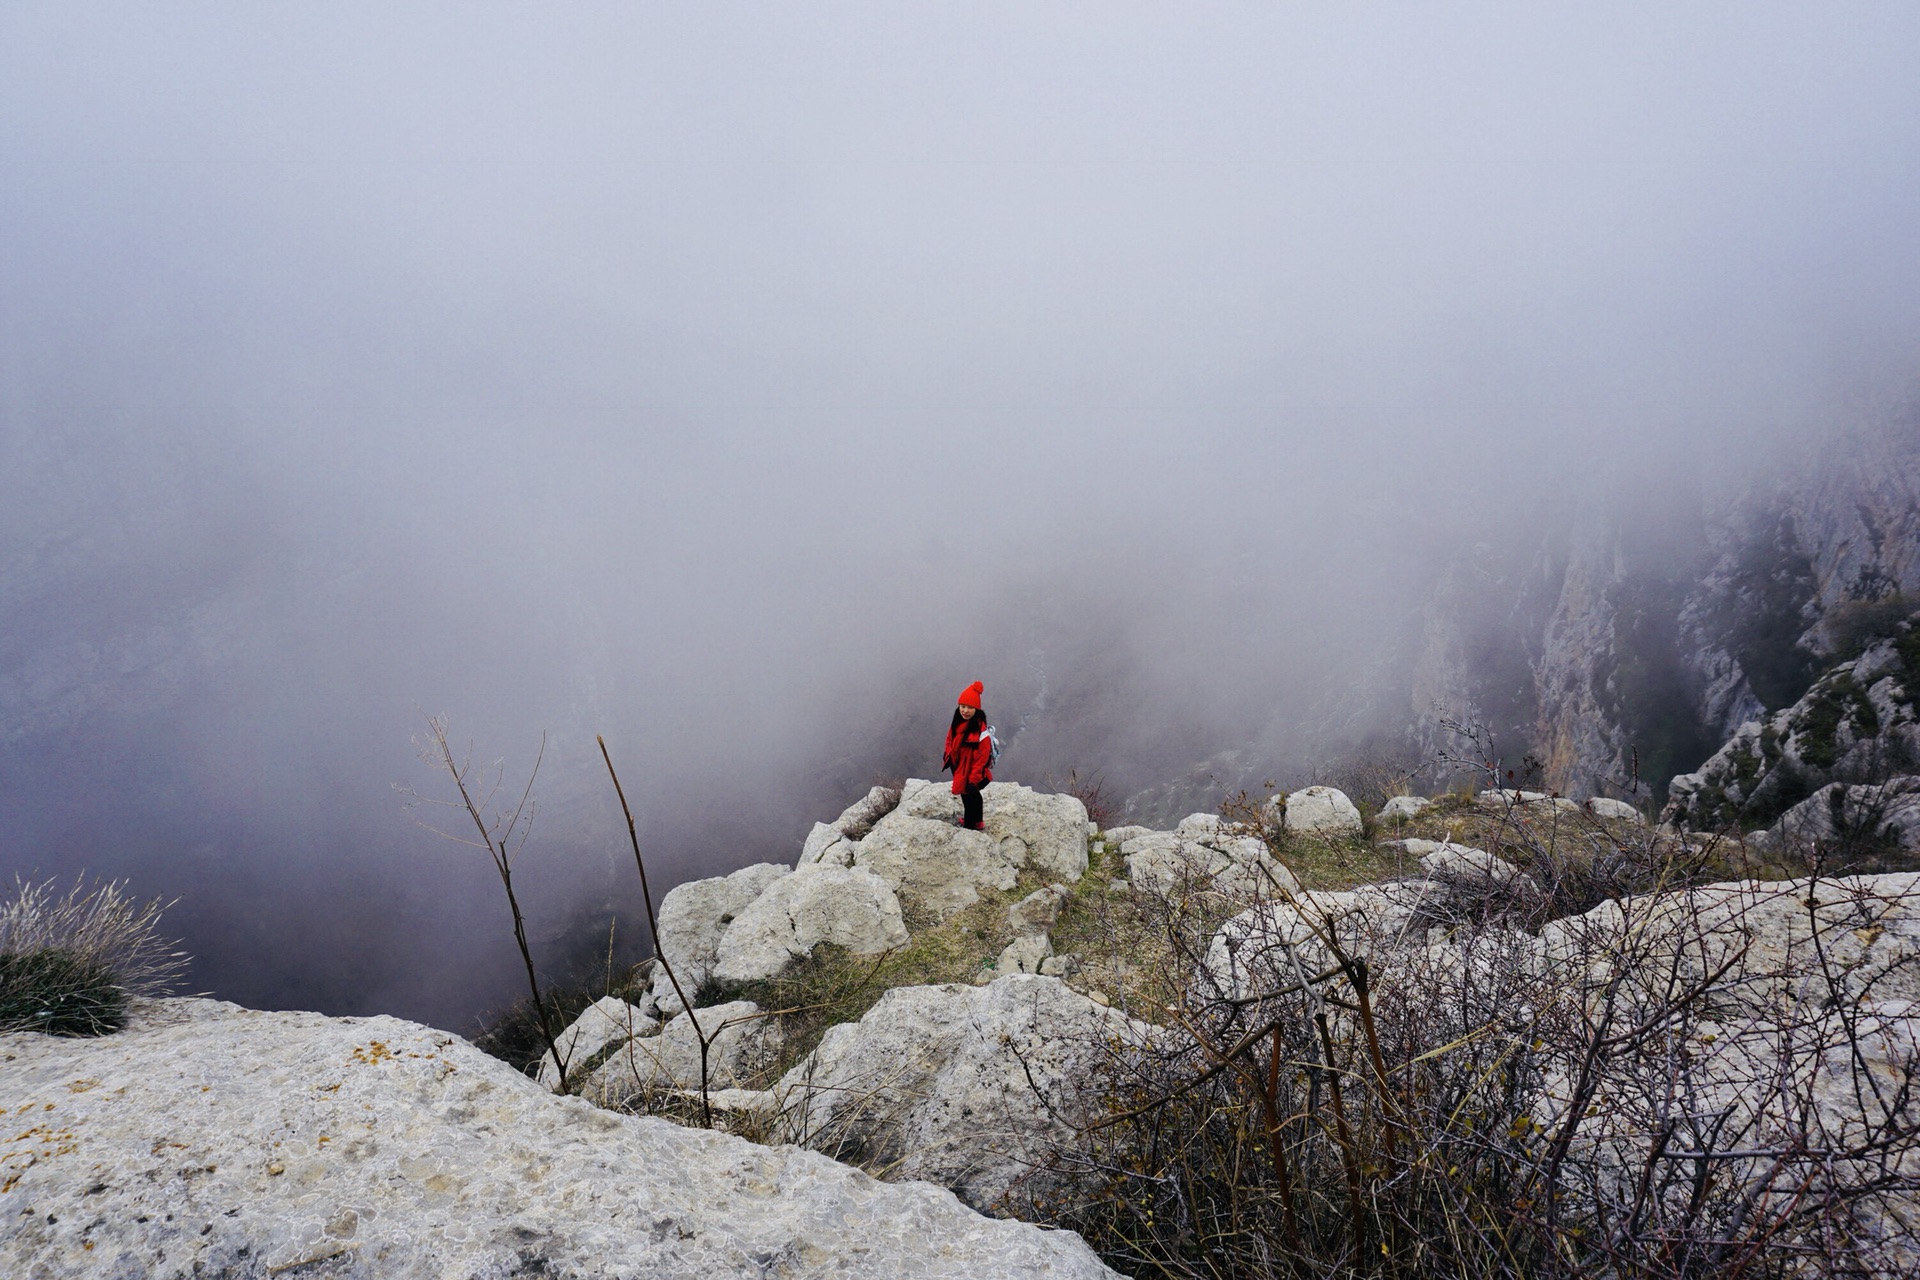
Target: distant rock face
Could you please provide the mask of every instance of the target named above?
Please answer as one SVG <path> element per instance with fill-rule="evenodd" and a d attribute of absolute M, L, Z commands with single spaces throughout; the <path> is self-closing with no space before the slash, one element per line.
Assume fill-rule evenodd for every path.
<path fill-rule="evenodd" d="M 1920 721 L 1914 702 L 1920 695 L 1920 627 L 1908 622 L 1893 637 L 1873 645 L 1857 658 L 1828 670 L 1797 702 L 1759 721 L 1748 721 L 1699 770 L 1673 778 L 1663 822 L 1703 831 L 1773 826 L 1778 833 L 1828 837 L 1847 829 L 1869 838 L 1886 838 L 1907 849 L 1920 848 L 1920 807 L 1908 795 L 1920 785 L 1902 782 L 1920 772 Z"/>
<path fill-rule="evenodd" d="M 773 881 L 761 895 L 736 915 L 716 944 L 713 976 L 723 981 L 741 982 L 773 977 L 807 956 L 821 943 L 832 943 L 857 954 L 875 954 L 905 945 L 909 941 L 898 898 L 886 881 L 865 868 L 812 865 Z"/>
<path fill-rule="evenodd" d="M 1151 1032 L 1048 977 L 1017 974 L 982 987 L 951 985 L 892 988 L 859 1022 L 830 1028 L 816 1052 L 786 1075 L 774 1092 L 786 1102 L 783 1137 L 829 1153 L 838 1152 L 951 1187 L 970 1205 L 999 1207 L 1054 1189 L 1043 1169 L 1052 1143 L 1064 1139 L 1078 1100 L 1074 1089 L 1115 1037 L 1134 1040 Z"/>
<path fill-rule="evenodd" d="M 695 999 L 697 990 L 711 978 L 719 941 L 736 916 L 754 902 L 769 885 L 793 871 L 779 864 L 756 864 L 724 876 L 686 882 L 672 889 L 659 905 L 656 947 L 670 966 L 689 999 Z M 683 1007 L 665 967 L 658 966 L 654 976 L 653 995 L 662 1012 L 679 1012 Z"/>
<path fill-rule="evenodd" d="M 344 1278 L 566 1276 L 647 1279 L 829 1275 L 970 1280 L 980 1276 L 1105 1280 L 1113 1276 L 1075 1235 L 980 1216 L 928 1183 L 881 1183 L 823 1156 L 606 1112 L 578 1099 L 560 1098 L 449 1034 L 395 1019 L 255 1012 L 205 1000 L 174 1000 L 141 1011 L 128 1031 L 98 1040 L 0 1036 L 0 1104 L 11 1122 L 0 1225 L 0 1275 L 105 1280 L 152 1276 Z"/>
<path fill-rule="evenodd" d="M 1359 834 L 1364 827 L 1358 810 L 1344 793 L 1332 787 L 1314 785 L 1287 794 L 1283 821 L 1287 830 L 1318 835 L 1334 835 Z"/>
<path fill-rule="evenodd" d="M 1920 591 L 1920 438 L 1908 423 L 1808 443 L 1808 454 L 1783 470 L 1728 487 L 1706 501 L 1675 498 L 1666 518 L 1648 520 L 1621 510 L 1569 509 L 1531 541 L 1494 539 L 1465 546 L 1442 567 L 1396 668 L 1406 672 L 1403 688 L 1338 691 L 1342 703 L 1361 695 L 1400 702 L 1391 719 L 1417 722 L 1412 751 L 1423 756 L 1451 744 L 1447 719 L 1483 723 L 1508 750 L 1536 755 L 1547 786 L 1576 798 L 1608 791 L 1635 776 L 1657 787 L 1674 774 L 1692 770 L 1742 725 L 1791 704 L 1831 656 L 1852 612 Z"/>

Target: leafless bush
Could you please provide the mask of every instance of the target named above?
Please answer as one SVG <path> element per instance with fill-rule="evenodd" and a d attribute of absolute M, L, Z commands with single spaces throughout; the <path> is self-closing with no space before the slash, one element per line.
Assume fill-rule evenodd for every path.
<path fill-rule="evenodd" d="M 1078 769 L 1071 769 L 1066 779 L 1054 786 L 1054 790 L 1079 800 L 1087 810 L 1088 818 L 1102 831 L 1119 824 L 1123 821 L 1118 799 L 1109 792 L 1103 773 L 1095 771 L 1083 777 Z"/>
<path fill-rule="evenodd" d="M 423 796 L 407 785 L 395 788 L 416 808 L 445 809 L 464 815 L 475 834 L 471 837 L 444 830 L 421 819 L 421 826 L 451 841 L 486 851 L 500 881 L 510 910 L 515 940 L 524 965 L 534 1019 L 543 1048 L 555 1065 L 563 1093 L 568 1081 L 568 1056 L 558 1047 L 557 1038 L 562 1028 L 560 1014 L 544 992 L 534 964 L 523 915 L 513 881 L 513 861 L 530 835 L 536 810 L 532 791 L 544 756 L 545 737 L 524 787 L 510 809 L 500 794 L 505 779 L 499 766 L 475 767 L 470 749 L 456 752 L 448 735 L 448 722 L 444 716 L 427 716 L 425 735 L 415 741 L 419 756 L 430 768 L 447 773 L 454 790 L 454 799 Z"/>
<path fill-rule="evenodd" d="M 1431 937 L 1392 890 L 1290 899 L 1254 908 L 1218 932 L 1196 930 L 1176 942 L 1190 975 L 1155 1036 L 1117 1047 L 1083 1100 L 1105 1112 L 1058 1161 L 1100 1189 L 1061 1216 L 1125 1271 L 1178 1276 L 1433 1275 L 1437 1277 L 1907 1275 L 1919 1264 L 1912 1227 L 1920 1202 L 1920 1054 L 1909 1000 L 1920 987 L 1916 948 L 1875 942 L 1912 928 L 1914 887 L 1856 879 L 1694 887 L 1618 900 L 1529 932 L 1491 917 Z"/>
<path fill-rule="evenodd" d="M 129 999 L 165 995 L 175 989 L 187 970 L 190 958 L 159 934 L 159 920 L 170 902 L 134 899 L 122 884 L 77 882 L 62 893 L 52 880 L 35 883 L 17 879 L 12 897 L 0 906 L 0 1031 L 36 1030 L 59 1035 L 100 1035 L 124 1026 Z"/>

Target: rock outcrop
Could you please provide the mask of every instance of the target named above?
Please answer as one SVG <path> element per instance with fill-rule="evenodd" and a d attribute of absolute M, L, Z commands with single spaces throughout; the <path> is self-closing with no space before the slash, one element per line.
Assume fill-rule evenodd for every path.
<path fill-rule="evenodd" d="M 0 1274 L 32 1280 L 176 1276 L 265 1280 L 269 1277 L 552 1276 L 656 1278 L 831 1275 L 969 1280 L 982 1276 L 1101 1280 L 1114 1276 L 1075 1235 L 979 1216 L 945 1190 L 922 1182 L 882 1183 L 820 1155 L 613 1113 L 550 1092 L 449 1034 L 395 1019 L 253 1012 L 210 1000 L 171 1000 L 141 1010 L 129 1030 L 100 1040 L 0 1036 L 0 1109 L 8 1119 L 0 1160 Z"/>
<path fill-rule="evenodd" d="M 776 864 L 756 864 L 723 876 L 685 882 L 669 892 L 658 908 L 656 948 L 667 965 L 656 966 L 652 994 L 661 1012 L 676 1013 L 684 1008 L 674 989 L 672 978 L 677 978 L 688 999 L 696 999 L 698 991 L 712 975 L 721 938 L 737 915 L 751 905 L 773 882 L 792 873 L 792 868 Z"/>
<path fill-rule="evenodd" d="M 904 945 L 909 939 L 896 893 L 888 883 L 865 868 L 805 864 L 793 874 L 773 881 L 761 895 L 736 915 L 716 945 L 713 976 L 721 981 L 740 982 L 773 977 L 807 956 L 822 942 L 834 944 L 857 954 L 875 954 Z"/>
<path fill-rule="evenodd" d="M 1298 890 L 1298 881 L 1286 867 L 1271 856 L 1264 842 L 1256 837 L 1229 833 L 1214 827 L 1204 840 L 1184 838 L 1176 832 L 1146 832 L 1130 836 L 1120 847 L 1127 866 L 1130 882 L 1135 891 L 1166 897 L 1180 890 L 1214 893 L 1233 899 L 1250 900 Z"/>
<path fill-rule="evenodd" d="M 1070 796 L 1040 793 L 1018 784 L 995 782 L 983 789 L 983 832 L 959 829 L 960 801 L 945 786 L 915 778 L 906 782 L 898 807 L 877 822 L 869 834 L 852 846 L 851 860 L 944 916 L 977 902 L 981 889 L 1012 889 L 1022 868 L 1031 868 L 1048 877 L 1073 882 L 1086 873 L 1089 835 L 1085 805 Z"/>
<path fill-rule="evenodd" d="M 658 1031 L 661 1024 L 644 1009 L 617 997 L 607 995 L 590 1006 L 556 1038 L 556 1045 L 570 1073 L 578 1074 L 583 1067 L 610 1045 L 637 1036 L 648 1036 Z M 536 1078 L 549 1088 L 557 1088 L 560 1082 L 559 1069 L 550 1054 L 543 1056 Z"/>
<path fill-rule="evenodd" d="M 1382 807 L 1378 816 L 1383 821 L 1406 821 L 1416 818 L 1435 803 L 1427 798 L 1408 795 L 1390 797 Z"/>
<path fill-rule="evenodd" d="M 999 978 L 987 986 L 949 985 L 894 988 L 858 1022 L 832 1027 L 816 1051 L 787 1074 L 774 1091 L 784 1106 L 780 1132 L 785 1139 L 895 1170 L 901 1178 L 926 1178 L 952 1188 L 970 1205 L 1001 1210 L 1063 1190 L 1047 1167 L 1053 1144 L 1067 1140 L 1081 1103 L 1076 1088 L 1115 1039 L 1138 1043 L 1150 1030 L 1046 977 L 1021 974 Z"/>
<path fill-rule="evenodd" d="M 1745 723 L 1696 771 L 1674 777 L 1662 822 L 1702 830 L 1770 829 L 1778 837 L 1832 838 L 1847 835 L 1913 850 L 1920 844 L 1920 719 L 1914 702 L 1920 695 L 1920 627 L 1903 621 L 1895 635 L 1870 646 L 1860 656 L 1827 670 L 1797 702 L 1765 718 Z"/>
<path fill-rule="evenodd" d="M 1359 835 L 1363 827 L 1362 818 L 1357 808 L 1343 792 L 1328 786 L 1314 785 L 1289 793 L 1284 800 L 1283 821 L 1288 831 L 1317 835 Z"/>
<path fill-rule="evenodd" d="M 705 1088 L 728 1089 L 749 1086 L 776 1063 L 783 1039 L 780 1022 L 749 1001 L 741 1000 L 695 1009 L 691 1017 L 684 1011 L 670 1019 L 657 1033 L 621 1042 L 603 1064 L 579 1084 L 579 1094 L 606 1106 L 626 1106 L 645 1095 L 665 1091 L 698 1091 L 702 1086 L 702 1054 L 694 1020 L 707 1039 Z"/>

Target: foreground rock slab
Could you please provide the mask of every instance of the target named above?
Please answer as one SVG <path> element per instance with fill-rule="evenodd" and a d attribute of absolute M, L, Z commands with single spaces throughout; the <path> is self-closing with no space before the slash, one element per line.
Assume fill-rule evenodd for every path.
<path fill-rule="evenodd" d="M 653 1119 L 613 1115 L 578 1099 L 560 1098 L 449 1034 L 392 1018 L 340 1019 L 305 1013 L 260 1013 L 209 1000 L 173 1000 L 145 1008 L 128 1031 L 96 1041 L 0 1036 L 0 1275 L 29 1279 L 154 1276 L 234 1277 L 618 1277 L 1113 1277 L 1077 1236 L 976 1215 L 947 1191 L 924 1183 L 883 1184 L 813 1152 L 770 1148 Z"/>

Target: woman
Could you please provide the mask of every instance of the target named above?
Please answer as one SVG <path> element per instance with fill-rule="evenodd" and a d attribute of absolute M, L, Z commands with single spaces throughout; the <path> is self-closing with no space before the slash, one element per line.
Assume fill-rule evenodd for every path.
<path fill-rule="evenodd" d="M 981 789 L 992 780 L 991 770 L 993 737 L 981 706 L 982 683 L 976 680 L 961 693 L 945 742 L 942 765 L 953 773 L 952 792 L 961 797 L 963 808 L 962 827 L 973 830 L 983 830 L 983 805 Z"/>

